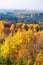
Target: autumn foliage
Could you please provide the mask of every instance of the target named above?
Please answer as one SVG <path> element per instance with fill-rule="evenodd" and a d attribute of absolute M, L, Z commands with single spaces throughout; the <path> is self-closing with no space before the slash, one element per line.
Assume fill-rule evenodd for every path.
<path fill-rule="evenodd" d="M 0 65 L 43 65 L 43 28 L 42 24 L 26 24 L 18 23 L 16 24 L 12 23 L 0 22 Z"/>

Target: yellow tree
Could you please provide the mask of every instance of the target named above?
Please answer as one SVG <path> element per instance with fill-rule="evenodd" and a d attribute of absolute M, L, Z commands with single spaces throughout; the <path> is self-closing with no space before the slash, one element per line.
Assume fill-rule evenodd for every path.
<path fill-rule="evenodd" d="M 5 58 L 14 56 L 17 51 L 20 47 L 22 43 L 22 34 L 19 30 L 16 34 L 13 34 L 15 35 L 10 38 L 7 38 L 5 41 L 5 42 L 2 47 L 2 49 L 1 47 L 2 51 L 1 55 Z"/>
<path fill-rule="evenodd" d="M 4 28 L 5 30 L 3 22 L 1 20 L 0 22 L 0 43 L 2 43 L 5 36 L 4 33 Z"/>
<path fill-rule="evenodd" d="M 3 22 L 0 22 L 0 32 L 1 34 L 4 30 L 4 26 Z"/>
<path fill-rule="evenodd" d="M 42 51 L 40 51 L 36 58 L 35 64 L 33 65 L 42 65 L 43 63 L 43 54 L 40 52 Z"/>

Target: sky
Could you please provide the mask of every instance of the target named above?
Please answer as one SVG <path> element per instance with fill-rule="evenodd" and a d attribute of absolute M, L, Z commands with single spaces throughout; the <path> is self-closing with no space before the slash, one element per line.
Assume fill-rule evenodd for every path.
<path fill-rule="evenodd" d="M 43 0 L 0 0 L 0 9 L 28 9 L 35 10 L 33 9 L 38 10 L 43 10 Z"/>

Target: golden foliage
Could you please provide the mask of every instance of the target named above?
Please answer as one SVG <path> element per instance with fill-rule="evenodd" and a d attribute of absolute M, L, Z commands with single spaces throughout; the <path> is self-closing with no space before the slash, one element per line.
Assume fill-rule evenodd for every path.
<path fill-rule="evenodd" d="M 22 26 L 20 27 L 20 24 L 18 24 L 15 26 L 16 28 L 14 28 L 14 24 L 11 25 L 11 27 L 9 28 L 8 29 L 6 28 L 7 29 L 5 33 L 5 28 L 4 26 L 3 23 L 0 22 L 0 39 L 2 41 L 3 38 L 5 41 L 3 43 L 1 48 L 2 51 L 1 51 L 1 54 L 0 54 L 5 60 L 6 58 L 11 58 L 12 59 L 12 61 L 15 61 L 15 58 L 18 63 L 20 61 L 21 58 L 22 60 L 27 62 L 27 65 L 30 65 L 31 64 L 31 65 L 39 65 L 40 64 L 40 65 L 43 65 L 43 30 L 40 31 L 41 30 L 37 31 L 37 27 L 39 27 L 39 25 L 38 24 L 22 24 Z M 27 30 L 24 27 L 25 25 L 28 26 L 29 29 Z M 7 31 L 8 31 L 8 29 L 9 29 L 9 33 L 7 37 Z M 12 32 L 15 31 L 15 29 L 19 29 L 16 32 Z M 11 33 L 13 33 L 11 34 Z M 6 36 L 5 35 L 6 34 Z M 19 27 L 20 27 L 20 28 Z M 10 34 L 11 34 L 11 35 Z M 13 35 L 12 35 L 13 34 Z"/>

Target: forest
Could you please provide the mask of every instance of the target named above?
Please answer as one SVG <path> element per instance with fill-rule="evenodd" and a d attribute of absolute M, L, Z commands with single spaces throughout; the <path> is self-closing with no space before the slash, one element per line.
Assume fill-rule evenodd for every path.
<path fill-rule="evenodd" d="M 43 23 L 41 22 L 42 23 L 32 24 L 28 24 L 22 23 L 20 22 L 15 24 L 11 22 L 3 21 L 5 22 L 1 21 L 0 22 L 0 65 L 43 65 Z"/>

